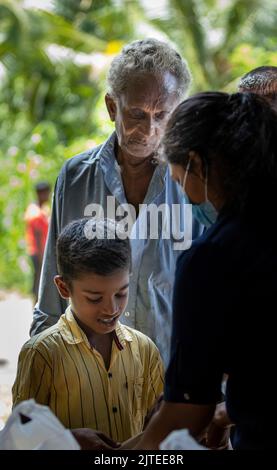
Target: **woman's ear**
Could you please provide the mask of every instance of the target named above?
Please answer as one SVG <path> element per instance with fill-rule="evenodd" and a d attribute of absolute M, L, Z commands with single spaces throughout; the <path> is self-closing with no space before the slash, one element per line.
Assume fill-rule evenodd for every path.
<path fill-rule="evenodd" d="M 206 169 L 205 165 L 198 152 L 193 151 L 189 151 L 188 155 L 190 159 L 190 172 L 197 176 L 201 181 L 205 181 L 206 177 Z"/>
<path fill-rule="evenodd" d="M 114 99 L 107 93 L 105 96 L 105 101 L 107 110 L 109 114 L 111 121 L 113 122 L 115 121 L 116 113 L 116 103 Z"/>
<path fill-rule="evenodd" d="M 61 297 L 65 299 L 71 298 L 70 297 L 70 292 L 67 285 L 64 281 L 62 277 L 63 276 L 57 275 L 54 277 L 54 281 Z"/>

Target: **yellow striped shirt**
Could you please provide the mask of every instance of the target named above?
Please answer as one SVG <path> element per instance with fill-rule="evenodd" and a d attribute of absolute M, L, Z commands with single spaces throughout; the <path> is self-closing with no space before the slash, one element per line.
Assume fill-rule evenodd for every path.
<path fill-rule="evenodd" d="M 99 352 L 91 347 L 85 334 L 79 326 L 68 308 L 57 324 L 30 339 L 23 347 L 19 357 L 17 375 L 13 388 L 13 405 L 33 397 L 38 403 L 47 405 L 67 428 L 89 427 L 104 432 L 113 439 L 121 442 L 142 431 L 145 417 L 157 398 L 163 390 L 164 371 L 160 355 L 156 346 L 147 336 L 131 328 L 118 324 L 116 328 L 112 348 L 109 370 L 106 369 L 103 358 Z"/>

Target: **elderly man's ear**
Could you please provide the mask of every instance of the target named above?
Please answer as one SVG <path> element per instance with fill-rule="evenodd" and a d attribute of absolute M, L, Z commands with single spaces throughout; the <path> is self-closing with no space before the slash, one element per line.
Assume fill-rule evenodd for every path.
<path fill-rule="evenodd" d="M 115 121 L 116 113 L 116 103 L 114 99 L 107 93 L 105 96 L 105 101 L 106 105 L 111 121 L 113 122 Z"/>
<path fill-rule="evenodd" d="M 57 275 L 54 278 L 54 282 L 62 298 L 67 299 L 70 297 L 70 293 L 67 285 L 64 281 L 62 277 L 63 276 Z"/>

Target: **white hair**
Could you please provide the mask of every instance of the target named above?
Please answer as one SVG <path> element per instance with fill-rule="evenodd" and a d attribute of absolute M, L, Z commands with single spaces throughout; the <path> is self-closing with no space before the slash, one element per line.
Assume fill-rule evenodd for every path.
<path fill-rule="evenodd" d="M 191 80 L 191 75 L 187 63 L 173 47 L 166 43 L 153 38 L 146 38 L 148 39 L 134 41 L 126 45 L 122 50 L 113 60 L 111 64 L 107 79 L 108 83 L 108 91 L 112 96 L 117 97 L 124 91 L 131 75 L 139 73 L 148 72 L 156 74 L 169 72 L 176 77 L 178 85 L 176 91 L 179 98 L 183 97 L 188 90 Z"/>

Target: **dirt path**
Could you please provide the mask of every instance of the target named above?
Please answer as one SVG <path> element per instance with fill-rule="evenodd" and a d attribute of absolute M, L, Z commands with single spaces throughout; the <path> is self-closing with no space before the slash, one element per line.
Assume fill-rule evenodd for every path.
<path fill-rule="evenodd" d="M 1 291 L 0 294 L 0 430 L 4 425 L 4 423 L 11 410 L 11 388 L 15 378 L 18 355 L 23 343 L 29 338 L 29 329 L 32 317 L 32 303 L 30 298 L 24 298 L 16 293 L 6 293 Z"/>

